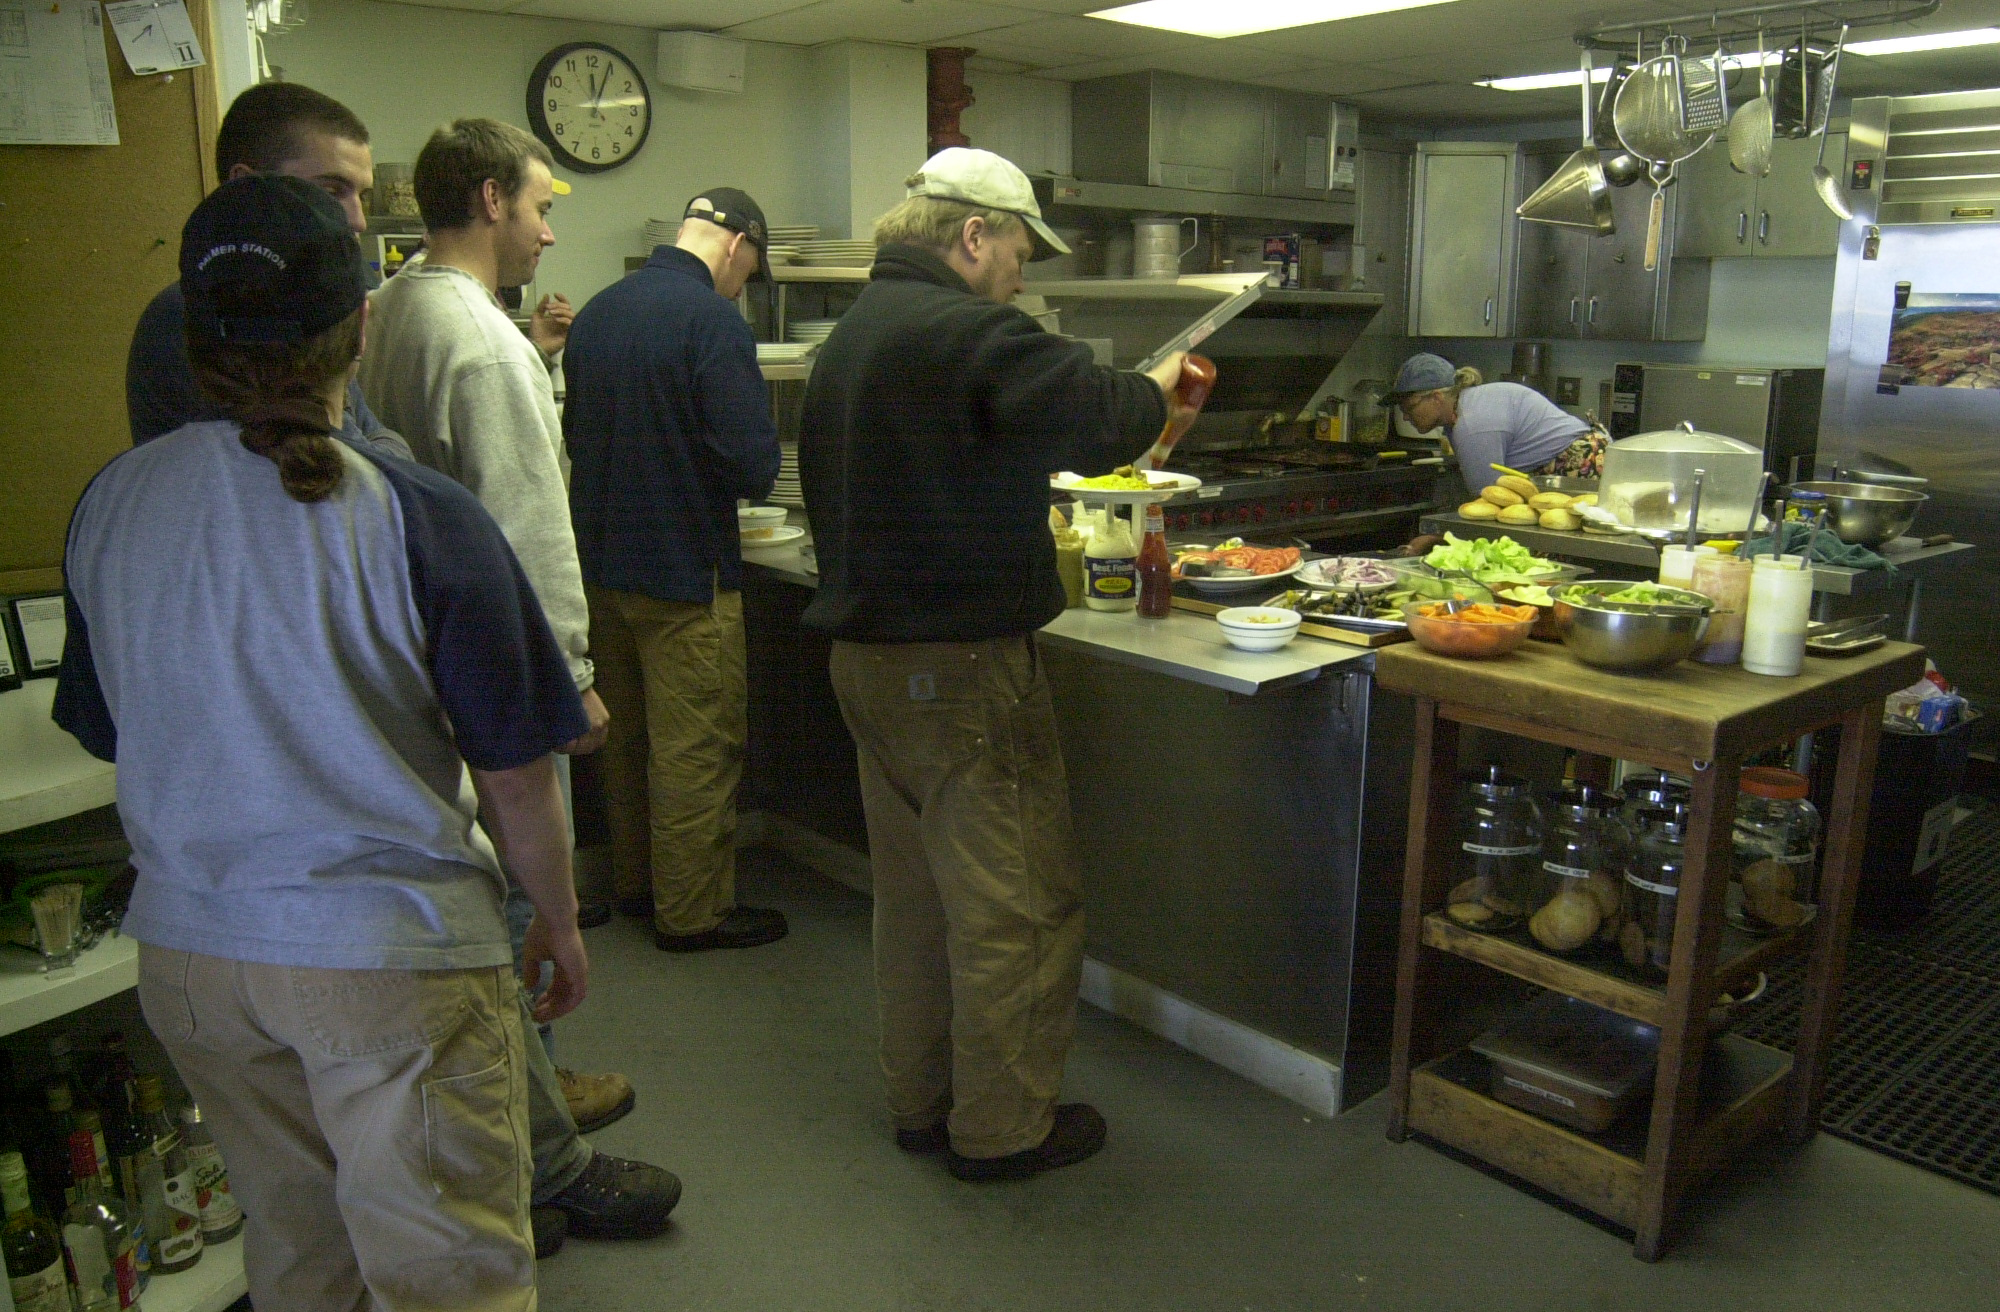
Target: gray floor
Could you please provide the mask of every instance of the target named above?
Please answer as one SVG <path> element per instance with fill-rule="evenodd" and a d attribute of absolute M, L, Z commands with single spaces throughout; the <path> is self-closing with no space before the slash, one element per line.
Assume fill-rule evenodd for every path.
<path fill-rule="evenodd" d="M 2000 1200 L 1823 1135 L 1801 1153 L 1756 1158 L 1703 1199 L 1679 1247 L 1657 1266 L 1636 1262 L 1626 1241 L 1424 1146 L 1385 1141 L 1381 1098 L 1327 1122 L 1121 1021 L 1085 1006 L 1065 1094 L 1099 1105 L 1112 1125 L 1109 1147 L 1093 1161 L 1023 1184 L 969 1187 L 891 1144 L 873 1067 L 867 900 L 765 853 L 750 853 L 741 885 L 743 901 L 783 907 L 794 929 L 781 945 L 685 958 L 658 953 L 641 925 L 623 920 L 587 934 L 595 976 L 586 1006 L 557 1029 L 564 1064 L 628 1072 L 641 1091 L 637 1111 L 595 1139 L 605 1150 L 666 1164 L 686 1180 L 686 1196 L 667 1235 L 647 1243 L 572 1243 L 542 1268 L 543 1307 L 561 1312 L 660 1308 L 755 1312 L 1196 1309 L 1658 1309 L 1990 1309 L 2000 1305 Z"/>

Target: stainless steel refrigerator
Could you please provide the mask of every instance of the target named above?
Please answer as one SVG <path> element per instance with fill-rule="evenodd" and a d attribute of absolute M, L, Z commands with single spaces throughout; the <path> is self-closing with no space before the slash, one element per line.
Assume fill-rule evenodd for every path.
<path fill-rule="evenodd" d="M 1821 463 L 1888 459 L 1929 480 L 1930 497 L 1911 531 L 1918 536 L 1949 532 L 1979 549 L 1959 553 L 1926 579 L 1919 634 L 1945 673 L 1988 707 L 2000 702 L 2000 645 L 1992 640 L 2000 608 L 2000 288 L 2000 89 L 1988 91 L 1855 99 L 1842 187 L 1855 216 L 1841 226 L 1820 439 Z"/>

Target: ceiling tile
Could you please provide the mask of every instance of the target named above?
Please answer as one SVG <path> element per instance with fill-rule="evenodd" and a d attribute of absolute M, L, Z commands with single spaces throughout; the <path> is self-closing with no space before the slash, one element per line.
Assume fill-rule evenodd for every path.
<path fill-rule="evenodd" d="M 1059 52 L 1072 56 L 1065 63 L 1082 62 L 1083 58 L 1102 59 L 1120 58 L 1209 44 L 1202 38 L 1095 19 L 1064 16 L 1037 16 L 1031 21 L 985 33 L 983 38 L 998 46 Z"/>
<path fill-rule="evenodd" d="M 1010 60 L 979 55 L 975 55 L 965 60 L 968 72 L 1012 75 L 1029 72 L 1040 65 L 1034 62 Z"/>
<path fill-rule="evenodd" d="M 664 30 L 679 29 L 714 30 L 803 7 L 811 0 L 505 0 L 510 12 L 523 15 L 620 24 Z M 464 0 L 444 0 L 448 3 L 460 3 Z"/>
<path fill-rule="evenodd" d="M 1279 88 L 1324 94 L 1342 98 L 1362 93 L 1390 89 L 1407 85 L 1415 79 L 1369 67 L 1323 64 L 1316 64 L 1296 72 L 1256 79 L 1262 84 Z"/>
<path fill-rule="evenodd" d="M 1296 73 L 1313 66 L 1315 61 L 1288 54 L 1256 49 L 1231 42 L 1206 42 L 1201 46 L 1159 53 L 1150 57 L 1151 67 L 1192 76 L 1230 81 L 1260 81 L 1264 78 Z"/>
<path fill-rule="evenodd" d="M 877 41 L 919 45 L 949 40 L 977 32 L 1004 27 L 1037 17 L 1030 11 L 956 0 L 823 0 L 809 6 L 731 26 L 728 33 L 744 38 L 807 46 L 845 40 Z"/>
<path fill-rule="evenodd" d="M 476 12 L 499 13 L 507 11 L 522 0 L 421 0 L 421 7 L 433 7 Z M 389 2 L 414 5 L 418 4 L 420 0 L 389 0 Z"/>

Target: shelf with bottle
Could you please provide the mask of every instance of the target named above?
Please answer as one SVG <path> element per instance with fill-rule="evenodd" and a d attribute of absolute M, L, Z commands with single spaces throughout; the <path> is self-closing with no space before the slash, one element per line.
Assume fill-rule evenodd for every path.
<path fill-rule="evenodd" d="M 0 948 L 0 1037 L 52 1020 L 136 986 L 138 981 L 136 941 L 113 933 L 82 954 L 72 969 L 55 977 L 42 972 L 39 956 L 26 952 Z"/>

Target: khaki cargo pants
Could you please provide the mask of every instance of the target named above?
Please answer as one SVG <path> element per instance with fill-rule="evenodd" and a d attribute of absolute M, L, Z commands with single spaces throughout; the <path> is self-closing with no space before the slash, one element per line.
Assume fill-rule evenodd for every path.
<path fill-rule="evenodd" d="M 664 601 L 629 592 L 587 586 L 596 689 L 611 717 L 606 744 L 600 756 L 612 842 L 616 893 L 621 898 L 652 895 L 657 929 L 681 936 L 713 929 L 735 906 L 736 807 L 747 738 L 746 644 L 740 592 L 717 590 L 711 603 Z"/>
<path fill-rule="evenodd" d="M 1048 1135 L 1074 1028 L 1084 936 L 1079 880 L 1072 847 L 1068 795 L 1049 687 L 1030 635 L 970 643 L 882 644 L 833 643 L 830 675 L 857 749 L 873 871 L 875 961 L 881 1025 L 881 1060 L 896 1128 L 922 1130 L 947 1117 L 953 1149 L 968 1157 L 996 1157 L 1034 1147 Z"/>
<path fill-rule="evenodd" d="M 213 1132 L 248 1220 L 244 1257 L 251 1299 L 259 1309 L 534 1312 L 537 1305 L 529 1210 L 531 1169 L 524 1047 L 516 980 L 509 967 L 435 971 L 314 969 L 247 963 L 140 944 L 138 992 L 147 1023 L 163 1044 Z"/>

